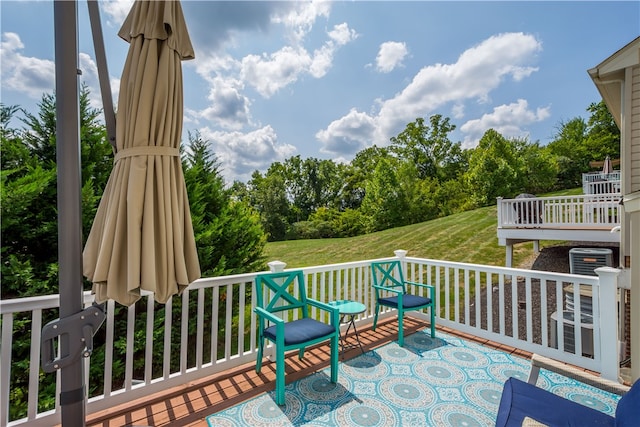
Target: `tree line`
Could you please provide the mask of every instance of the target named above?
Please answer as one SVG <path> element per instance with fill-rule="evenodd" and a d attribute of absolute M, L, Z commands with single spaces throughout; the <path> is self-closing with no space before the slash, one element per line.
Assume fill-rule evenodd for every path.
<path fill-rule="evenodd" d="M 506 138 L 494 129 L 487 130 L 475 148 L 463 148 L 461 142 L 453 142 L 450 137 L 456 127 L 449 118 L 438 114 L 412 122 L 385 147 L 372 146 L 357 153 L 352 161 L 345 164 L 326 159 L 291 157 L 282 162 L 274 162 L 264 174 L 256 170 L 247 183 L 234 182 L 231 189 L 237 199 L 245 201 L 260 213 L 262 225 L 270 241 L 313 238 L 347 237 L 425 221 L 459 212 L 495 204 L 497 197 L 511 198 L 521 193 L 539 194 L 557 190 L 581 187 L 582 173 L 593 170 L 588 163 L 592 161 L 620 157 L 620 132 L 604 102 L 590 104 L 587 110 L 590 114 L 588 120 L 578 117 L 558 125 L 553 141 L 545 145 L 522 138 Z"/>

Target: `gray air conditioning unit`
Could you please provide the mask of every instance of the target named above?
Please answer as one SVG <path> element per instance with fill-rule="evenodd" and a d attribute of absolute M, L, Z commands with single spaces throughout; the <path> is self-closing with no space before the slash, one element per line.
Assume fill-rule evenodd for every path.
<path fill-rule="evenodd" d="M 569 251 L 570 265 L 570 274 L 593 275 L 593 276 L 598 275 L 593 271 L 597 268 L 605 266 L 613 267 L 613 254 L 611 249 L 601 248 L 574 248 Z"/>
<path fill-rule="evenodd" d="M 558 312 L 554 312 L 551 316 L 551 344 L 554 348 L 558 348 L 559 339 L 557 334 L 563 334 L 564 347 L 564 351 L 572 354 L 576 354 L 575 316 L 573 311 L 565 310 L 562 314 L 564 322 L 564 328 L 560 330 L 559 325 Z M 581 334 L 582 356 L 594 357 L 593 332 L 593 317 L 582 313 L 581 330 Z"/>

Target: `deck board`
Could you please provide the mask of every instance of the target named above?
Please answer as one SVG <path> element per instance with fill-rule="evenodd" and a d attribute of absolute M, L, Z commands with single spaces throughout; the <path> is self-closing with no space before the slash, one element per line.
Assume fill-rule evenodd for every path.
<path fill-rule="evenodd" d="M 267 361 L 263 366 L 260 374 L 255 372 L 255 363 L 249 363 L 227 372 L 221 373 L 160 392 L 151 396 L 88 415 L 86 421 L 86 427 L 160 426 L 207 426 L 206 417 L 242 402 L 274 389 L 275 381 L 275 364 Z M 329 366 L 329 346 L 325 344 L 307 350 L 302 361 L 298 360 L 297 351 L 288 354 L 286 365 L 286 383 L 294 381 Z M 379 324 L 377 330 L 373 331 L 370 326 L 359 331 L 360 339 L 365 351 L 371 350 L 397 339 L 397 320 L 388 320 Z M 530 353 L 501 345 L 447 328 L 437 327 L 438 330 L 459 336 L 466 340 L 473 341 L 525 357 L 530 357 Z M 405 335 L 429 327 L 427 322 L 408 316 L 405 319 Z M 340 361 L 358 356 L 360 352 L 360 348 L 353 348 L 341 355 Z"/>

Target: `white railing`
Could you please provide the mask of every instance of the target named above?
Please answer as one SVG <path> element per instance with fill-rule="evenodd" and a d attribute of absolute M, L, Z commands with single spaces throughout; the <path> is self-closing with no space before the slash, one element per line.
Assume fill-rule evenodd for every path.
<path fill-rule="evenodd" d="M 583 229 L 597 229 L 610 228 L 620 224 L 620 194 L 601 194 L 597 195 L 584 195 L 530 198 L 518 199 L 506 199 L 498 198 L 497 210 L 498 218 L 498 228 L 556 228 L 571 227 Z"/>
<path fill-rule="evenodd" d="M 597 194 L 620 193 L 621 189 L 621 175 L 620 171 L 614 171 L 610 173 L 595 172 L 582 174 L 582 186 L 584 194 Z"/>
<path fill-rule="evenodd" d="M 617 324 L 615 316 L 599 316 L 616 311 L 616 269 L 597 270 L 601 277 L 571 275 L 415 258 L 405 258 L 403 252 L 396 252 L 403 261 L 407 279 L 434 284 L 438 296 L 437 324 L 528 351 L 535 352 L 617 378 Z M 210 376 L 254 360 L 256 356 L 256 318 L 254 314 L 253 284 L 256 273 L 197 280 L 180 296 L 163 305 L 154 304 L 151 294 L 145 294 L 139 302 L 128 308 L 109 301 L 106 306 L 107 319 L 94 339 L 94 354 L 85 360 L 86 373 L 92 371 L 93 383 L 87 379 L 86 388 L 89 392 L 86 414 L 89 414 L 196 379 Z M 0 372 L 1 426 L 14 425 L 49 426 L 60 422 L 59 391 L 59 374 L 43 374 L 40 368 L 40 336 L 43 323 L 58 316 L 59 299 L 56 295 L 1 301 L 2 341 Z M 363 302 L 368 309 L 356 319 L 360 326 L 372 322 L 375 306 L 371 284 L 370 261 L 355 262 L 304 268 L 310 296 L 323 301 L 346 298 Z M 573 304 L 574 320 L 553 314 L 567 312 L 565 302 L 569 293 L 580 294 L 585 288 L 592 291 L 589 304 Z M 16 360 L 15 336 L 30 336 L 29 360 Z M 26 382 L 18 385 L 12 371 L 21 372 L 26 369 L 29 373 Z M 90 305 L 94 297 L 86 292 L 84 304 Z M 387 310 L 380 317 L 394 316 L 394 312 Z"/>

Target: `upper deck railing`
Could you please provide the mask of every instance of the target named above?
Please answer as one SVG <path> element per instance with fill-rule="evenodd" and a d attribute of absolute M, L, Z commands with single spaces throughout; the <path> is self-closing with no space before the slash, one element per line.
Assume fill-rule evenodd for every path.
<path fill-rule="evenodd" d="M 586 173 L 582 174 L 582 186 L 584 194 L 596 194 L 619 193 L 621 192 L 621 175 L 620 171 L 614 171 L 609 173 L 595 172 Z"/>
<path fill-rule="evenodd" d="M 600 194 L 512 199 L 506 199 L 498 198 L 497 208 L 498 222 L 498 229 L 505 228 L 554 228 L 605 229 L 609 230 L 620 223 L 620 205 L 621 195 L 617 193 L 610 193 L 606 194 Z"/>
<path fill-rule="evenodd" d="M 607 378 L 617 378 L 618 361 L 617 322 L 615 316 L 600 316 L 616 311 L 618 269 L 598 269 L 599 276 L 582 276 L 405 257 L 403 251 L 395 251 L 403 261 L 406 279 L 434 284 L 438 296 L 436 319 L 437 324 L 525 350 L 538 353 L 601 373 Z M 254 360 L 256 356 L 256 329 L 254 281 L 256 273 L 201 279 L 164 305 L 154 304 L 152 295 L 147 293 L 132 307 L 124 307 L 109 301 L 106 305 L 107 320 L 94 339 L 94 352 L 85 362 L 85 371 L 94 373 L 86 376 L 87 404 L 86 413 L 91 414 L 192 380 L 210 376 Z M 60 423 L 60 373 L 44 374 L 40 368 L 40 341 L 43 324 L 58 316 L 59 296 L 47 296 L 0 301 L 2 325 L 0 376 L 0 426 L 14 425 L 49 426 Z M 356 318 L 359 326 L 371 322 L 375 303 L 371 285 L 370 260 L 304 268 L 310 296 L 318 300 L 351 299 L 364 303 L 368 309 Z M 14 355 L 17 336 L 28 337 L 30 343 L 29 360 L 15 360 Z M 567 306 L 568 295 L 590 295 L 584 302 Z M 28 371 L 28 381 L 18 384 L 14 373 Z M 85 305 L 91 304 L 94 296 L 85 293 Z M 392 316 L 396 314 L 387 310 L 380 317 Z M 126 349 L 123 353 L 117 351 L 123 344 Z"/>

